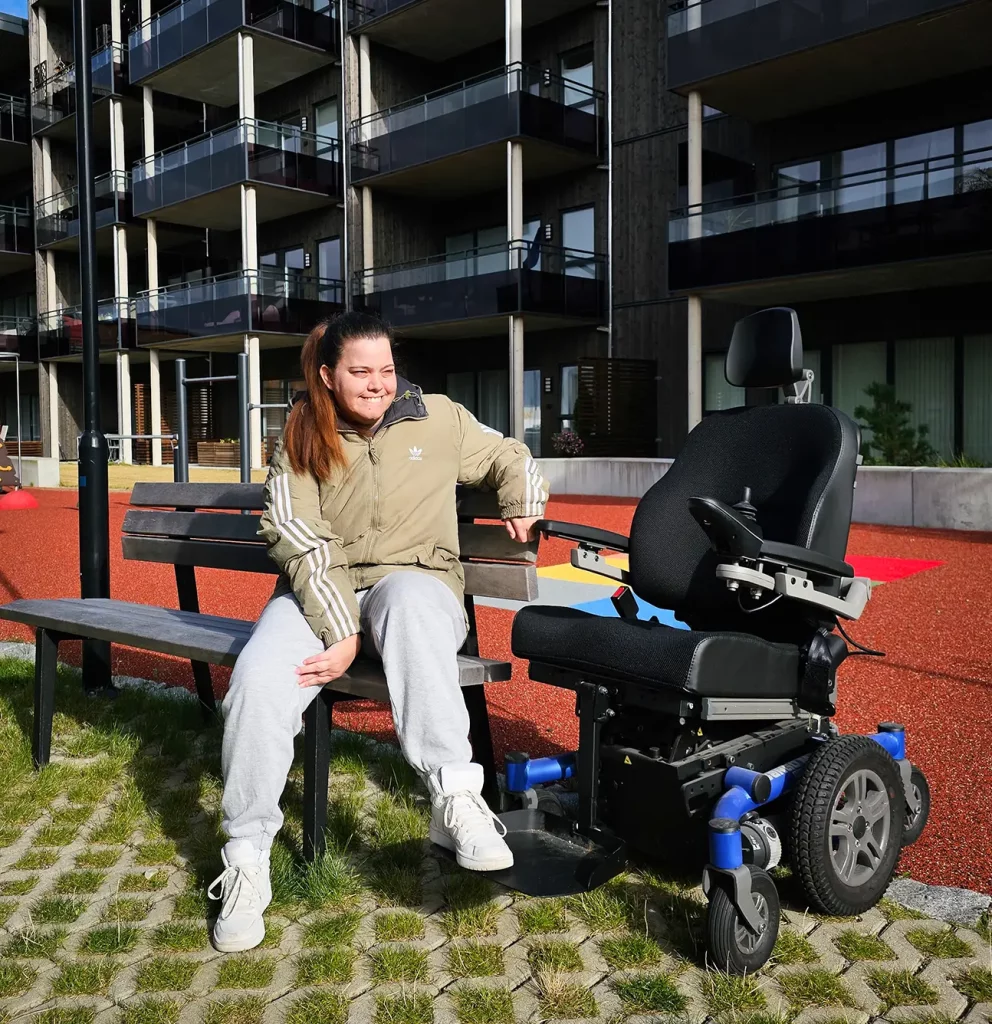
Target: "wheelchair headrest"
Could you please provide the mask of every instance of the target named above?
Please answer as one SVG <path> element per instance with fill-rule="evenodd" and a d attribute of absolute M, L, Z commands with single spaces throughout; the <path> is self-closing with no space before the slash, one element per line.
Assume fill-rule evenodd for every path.
<path fill-rule="evenodd" d="M 726 358 L 725 377 L 732 386 L 750 388 L 784 388 L 803 379 L 803 356 L 801 334 L 797 314 L 792 308 L 776 307 L 758 311 L 738 321 L 735 325 Z"/>

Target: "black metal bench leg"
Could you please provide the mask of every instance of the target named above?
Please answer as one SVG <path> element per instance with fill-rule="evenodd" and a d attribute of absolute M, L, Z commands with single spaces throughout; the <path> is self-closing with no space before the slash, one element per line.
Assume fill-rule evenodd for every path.
<path fill-rule="evenodd" d="M 330 693 L 323 692 L 311 702 L 304 714 L 304 797 L 303 820 L 303 853 L 305 861 L 313 861 L 322 855 L 325 849 L 325 832 L 327 821 L 327 800 L 330 754 L 330 731 L 334 698 Z"/>
<path fill-rule="evenodd" d="M 191 661 L 191 666 L 204 720 L 209 723 L 216 718 L 216 706 L 209 663 L 195 661 Z"/>
<path fill-rule="evenodd" d="M 475 761 L 483 766 L 484 772 L 483 798 L 493 810 L 499 811 L 499 793 L 494 753 L 484 685 L 463 687 L 462 693 L 469 716 L 471 742 Z"/>
<path fill-rule="evenodd" d="M 56 679 L 59 636 L 44 629 L 37 629 L 36 634 L 36 653 L 34 699 L 34 714 L 32 744 L 32 755 L 34 766 L 38 768 L 48 763 L 50 759 Z"/>

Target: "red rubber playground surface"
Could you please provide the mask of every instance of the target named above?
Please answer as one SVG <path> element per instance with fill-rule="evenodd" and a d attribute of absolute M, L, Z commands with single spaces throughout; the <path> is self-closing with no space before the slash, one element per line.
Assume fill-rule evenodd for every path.
<path fill-rule="evenodd" d="M 848 556 L 858 572 L 880 582 L 862 619 L 847 630 L 860 644 L 887 652 L 887 658 L 851 657 L 841 670 L 839 726 L 844 731 L 870 731 L 884 719 L 906 723 L 910 755 L 928 774 L 934 799 L 930 823 L 921 840 L 906 853 L 902 867 L 920 882 L 960 886 L 992 894 L 992 816 L 988 810 L 992 781 L 992 618 L 987 581 L 992 577 L 992 535 L 854 526 Z M 0 571 L 0 602 L 22 597 L 79 596 L 76 491 L 39 490 L 40 509 L 0 514 L 0 541 L 4 555 Z M 512 682 L 488 688 L 497 757 L 514 748 L 537 756 L 575 747 L 577 740 L 574 699 L 568 692 L 528 681 L 523 663 L 515 662 Z M 172 567 L 122 561 L 119 538 L 128 496 L 111 494 L 112 597 L 119 599 L 177 607 Z M 215 614 L 254 619 L 264 604 L 273 580 L 247 574 L 198 570 L 201 610 Z M 627 533 L 635 502 L 622 499 L 568 498 L 551 502 L 549 516 Z M 114 647 L 114 671 L 193 688 L 189 662 Z M 508 658 L 512 612 L 483 606 L 478 613 L 482 655 Z M 335 713 L 339 725 L 393 739 L 388 708 L 356 703 Z M 541 567 L 567 563 L 570 544 L 556 540 L 541 546 Z M 29 629 L 0 621 L 0 640 L 31 640 Z M 225 692 L 228 672 L 214 669 L 217 694 Z M 63 658 L 78 664 L 78 645 L 64 645 Z"/>

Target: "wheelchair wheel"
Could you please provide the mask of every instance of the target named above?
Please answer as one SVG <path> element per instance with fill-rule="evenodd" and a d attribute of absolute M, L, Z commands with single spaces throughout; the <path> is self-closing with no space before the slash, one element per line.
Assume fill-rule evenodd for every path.
<path fill-rule="evenodd" d="M 857 916 L 876 904 L 890 884 L 903 843 L 907 804 L 898 766 L 886 750 L 869 737 L 851 735 L 825 742 L 810 759 L 794 798 L 791 828 L 792 865 L 813 908 L 834 916 Z"/>
<path fill-rule="evenodd" d="M 930 808 L 930 794 L 928 782 L 922 770 L 914 766 L 911 774 L 910 785 L 914 795 L 918 797 L 920 804 L 919 810 L 915 813 L 910 811 L 908 804 L 906 811 L 906 823 L 903 840 L 903 847 L 911 846 L 921 835 L 928 819 Z"/>
<path fill-rule="evenodd" d="M 752 974 L 761 968 L 770 957 L 778 936 L 780 917 L 780 902 L 774 880 L 763 870 L 747 864 L 751 877 L 751 887 L 756 908 L 765 926 L 761 935 L 755 935 L 739 914 L 726 890 L 718 884 L 711 893 L 708 916 L 708 947 L 710 956 L 718 969 L 736 975 Z"/>

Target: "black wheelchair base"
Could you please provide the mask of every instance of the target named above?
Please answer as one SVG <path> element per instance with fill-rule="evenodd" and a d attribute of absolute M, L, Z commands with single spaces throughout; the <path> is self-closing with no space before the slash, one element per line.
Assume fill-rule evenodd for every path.
<path fill-rule="evenodd" d="M 522 894 L 534 897 L 554 897 L 580 894 L 605 884 L 624 870 L 628 856 L 626 843 L 608 833 L 598 833 L 593 839 L 575 830 L 574 823 L 554 814 L 529 808 L 504 812 L 498 817 L 508 830 L 505 839 L 514 856 L 512 868 L 485 873 L 485 877 Z"/>

